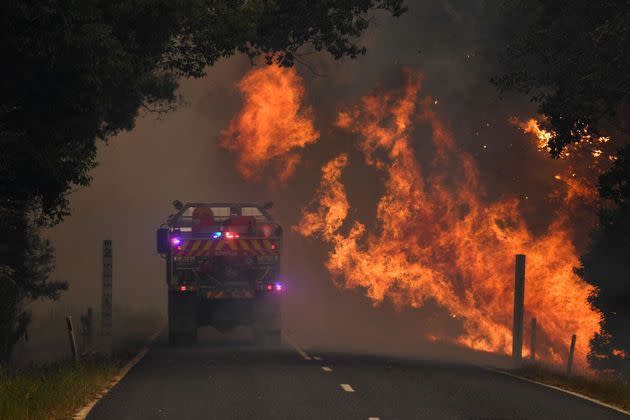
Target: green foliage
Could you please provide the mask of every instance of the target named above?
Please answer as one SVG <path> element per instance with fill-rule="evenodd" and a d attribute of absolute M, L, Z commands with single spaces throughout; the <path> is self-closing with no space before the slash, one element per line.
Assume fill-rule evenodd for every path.
<path fill-rule="evenodd" d="M 539 105 L 539 112 L 548 118 L 544 123 L 545 128 L 556 133 L 556 137 L 550 142 L 552 156 L 557 157 L 567 144 L 582 141 L 585 130 L 595 135 L 602 134 L 602 130 L 627 133 L 630 126 L 627 113 L 630 89 L 630 50 L 630 3 L 626 0 L 501 0 L 504 35 L 507 39 L 501 57 L 505 69 L 492 81 L 502 90 L 515 90 L 526 94 Z"/>
<path fill-rule="evenodd" d="M 630 251 L 630 145 L 619 151 L 619 157 L 611 169 L 600 177 L 599 188 L 600 196 L 608 202 L 600 212 L 598 228 L 592 233 L 590 247 L 581 259 L 582 266 L 577 272 L 582 278 L 597 287 L 597 292 L 590 297 L 590 303 L 604 315 L 601 322 L 602 334 L 597 334 L 591 342 L 591 353 L 588 358 L 592 366 L 601 369 L 611 369 L 630 377 L 630 276 L 630 262 L 628 258 Z"/>

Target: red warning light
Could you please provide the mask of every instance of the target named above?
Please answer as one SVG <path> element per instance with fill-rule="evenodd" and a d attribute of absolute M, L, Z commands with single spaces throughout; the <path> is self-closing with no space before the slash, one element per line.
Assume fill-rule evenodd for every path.
<path fill-rule="evenodd" d="M 180 287 L 180 291 L 185 291 L 187 290 L 187 286 L 183 285 L 181 286 Z"/>
<path fill-rule="evenodd" d="M 264 237 L 270 237 L 272 233 L 272 227 L 269 225 L 263 225 L 262 228 L 261 227 Z"/>

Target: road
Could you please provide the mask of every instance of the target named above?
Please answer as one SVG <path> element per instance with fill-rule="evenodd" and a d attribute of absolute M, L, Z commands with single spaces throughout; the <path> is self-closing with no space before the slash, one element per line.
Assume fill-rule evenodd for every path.
<path fill-rule="evenodd" d="M 88 416 L 89 420 L 165 419 L 452 419 L 629 419 L 625 415 L 564 393 L 477 367 L 454 364 L 414 361 L 388 357 L 342 354 L 300 353 L 290 346 L 277 350 L 261 350 L 243 343 L 201 343 L 195 346 L 171 348 L 162 340 L 158 340 L 143 359 L 96 405 Z"/>

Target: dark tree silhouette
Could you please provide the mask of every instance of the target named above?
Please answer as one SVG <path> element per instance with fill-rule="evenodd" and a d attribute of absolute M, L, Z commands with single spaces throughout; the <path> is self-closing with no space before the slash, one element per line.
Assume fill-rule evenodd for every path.
<path fill-rule="evenodd" d="M 592 234 L 590 247 L 581 259 L 582 266 L 576 271 L 582 278 L 597 287 L 597 292 L 590 297 L 590 303 L 604 315 L 601 322 L 602 332 L 592 339 L 589 360 L 592 366 L 601 369 L 613 369 L 630 377 L 630 194 L 630 145 L 619 151 L 619 157 L 611 169 L 600 177 L 599 184 L 600 196 L 605 200 L 604 207 L 600 211 L 599 226 Z"/>

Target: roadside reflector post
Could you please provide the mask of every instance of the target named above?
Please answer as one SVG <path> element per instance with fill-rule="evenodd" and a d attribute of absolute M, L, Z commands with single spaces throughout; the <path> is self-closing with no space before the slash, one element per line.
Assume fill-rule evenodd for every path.
<path fill-rule="evenodd" d="M 68 334 L 69 342 L 74 361 L 77 362 L 79 361 L 79 356 L 77 350 L 75 337 L 73 329 L 72 320 L 71 316 L 70 315 L 66 317 L 66 322 Z"/>
<path fill-rule="evenodd" d="M 576 336 L 577 335 L 573 334 L 571 340 L 570 348 L 569 353 L 567 364 L 567 376 L 571 375 L 571 373 L 573 362 L 575 348 L 576 340 Z"/>
<path fill-rule="evenodd" d="M 112 275 L 113 261 L 112 240 L 104 240 L 103 243 L 102 266 L 102 287 L 101 310 L 101 332 L 105 354 L 111 357 L 112 351 Z"/>
<path fill-rule="evenodd" d="M 526 256 L 522 254 L 516 254 L 515 273 L 514 304 L 513 327 L 513 341 L 512 356 L 515 369 L 516 368 L 520 368 L 522 364 L 523 325 L 524 311 L 524 298 L 525 276 L 525 266 Z"/>
<path fill-rule="evenodd" d="M 536 327 L 537 322 L 536 317 L 532 318 L 531 326 L 530 351 L 530 359 L 532 363 L 535 362 L 536 344 Z"/>

